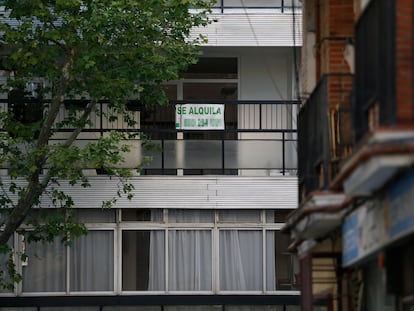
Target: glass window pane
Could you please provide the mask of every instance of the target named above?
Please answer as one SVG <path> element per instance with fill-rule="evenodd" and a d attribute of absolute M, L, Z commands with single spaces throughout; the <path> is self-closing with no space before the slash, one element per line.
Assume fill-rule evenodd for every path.
<path fill-rule="evenodd" d="M 293 5 L 295 8 L 299 8 L 303 5 L 302 4 L 300 0 L 284 0 L 284 4 L 285 8 L 291 8 Z"/>
<path fill-rule="evenodd" d="M 193 99 L 196 100 L 237 100 L 237 83 L 183 83 L 183 99 L 189 101 Z"/>
<path fill-rule="evenodd" d="M 266 223 L 285 223 L 286 220 L 288 216 L 293 210 L 266 210 Z"/>
<path fill-rule="evenodd" d="M 288 252 L 288 248 L 290 240 L 289 236 L 278 231 L 268 231 L 266 234 L 266 256 L 267 290 L 298 290 L 297 285 L 298 287 L 297 281 L 299 269 L 297 258 L 293 253 Z"/>
<path fill-rule="evenodd" d="M 261 306 L 263 305 L 242 305 L 244 306 L 237 305 L 231 306 L 233 305 L 226 305 L 226 311 L 230 310 L 231 311 L 285 311 L 285 307 L 283 305 L 279 306 L 271 305 Z"/>
<path fill-rule="evenodd" d="M 8 261 L 10 257 L 5 254 L 0 254 L 0 272 L 1 270 L 4 274 L 0 277 L 2 277 L 5 283 L 10 283 L 11 280 L 6 268 L 7 264 Z M 10 248 L 13 248 L 14 241 L 14 237 L 12 236 L 7 243 Z M 8 293 L 13 291 L 0 287 L 0 293 Z"/>
<path fill-rule="evenodd" d="M 184 73 L 184 78 L 199 79 L 237 79 L 237 58 L 223 57 L 201 57 L 196 64 L 190 65 L 186 73 Z"/>
<path fill-rule="evenodd" d="M 158 140 L 151 140 L 149 143 L 151 146 L 149 150 L 142 149 L 143 159 L 141 159 L 144 171 L 146 169 L 159 169 L 163 167 L 162 161 L 163 161 L 161 149 L 162 151 L 164 148 L 164 152 L 168 151 L 165 149 L 169 147 L 167 146 L 162 147 L 162 142 Z"/>
<path fill-rule="evenodd" d="M 169 230 L 169 243 L 168 247 L 169 261 L 168 267 L 169 275 L 169 290 L 174 291 L 179 291 L 183 290 L 192 291 L 212 290 L 212 243 L 210 230 Z"/>
<path fill-rule="evenodd" d="M 115 221 L 115 209 L 77 209 L 73 211 L 76 213 L 76 218 L 79 222 L 88 223 L 114 223 Z"/>
<path fill-rule="evenodd" d="M 254 222 L 256 223 L 261 221 L 260 217 L 261 211 L 257 210 L 220 210 L 219 213 L 219 222 L 230 222 L 228 223 L 237 222 Z"/>
<path fill-rule="evenodd" d="M 70 291 L 112 291 L 114 287 L 114 239 L 112 231 L 89 231 L 87 235 L 75 239 L 70 249 Z"/>
<path fill-rule="evenodd" d="M 52 242 L 48 243 L 36 242 L 26 243 L 26 253 L 28 258 L 24 264 L 23 262 L 23 291 L 28 292 L 62 292 L 66 290 L 66 248 L 62 243 L 59 238 L 55 238 Z"/>
<path fill-rule="evenodd" d="M 280 6 L 281 2 L 281 0 L 223 0 L 225 6 L 233 6 L 242 8 L 257 7 L 273 7 Z M 285 0 L 283 1 L 287 1 L 289 0 Z"/>
<path fill-rule="evenodd" d="M 262 290 L 263 284 L 263 263 L 262 231 L 222 230 L 219 235 L 219 257 L 220 289 L 223 290 Z"/>
<path fill-rule="evenodd" d="M 150 231 L 124 230 L 122 233 L 122 291 L 146 291 L 165 290 L 165 252 L 164 231 Z"/>
<path fill-rule="evenodd" d="M 206 140 L 178 140 L 176 141 L 165 141 L 164 151 L 165 162 L 164 167 L 173 169 L 177 168 L 192 169 L 217 169 L 222 168 L 222 141 Z"/>
<path fill-rule="evenodd" d="M 282 156 L 282 141 L 274 140 L 247 140 L 233 141 L 225 141 L 225 168 L 254 169 L 282 169 L 283 165 Z"/>
<path fill-rule="evenodd" d="M 214 215 L 213 211 L 209 210 L 178 210 L 172 209 L 168 211 L 168 221 L 171 223 L 210 223 L 214 222 Z"/>
<path fill-rule="evenodd" d="M 218 305 L 214 305 L 210 306 L 211 305 L 199 306 L 190 306 L 181 305 L 177 306 L 166 306 L 165 305 L 164 310 L 169 311 L 220 311 L 224 310 L 222 306 Z"/>
<path fill-rule="evenodd" d="M 104 306 L 103 309 L 103 311 L 160 311 L 162 310 L 160 306 Z"/>
<path fill-rule="evenodd" d="M 163 219 L 163 211 L 160 209 L 139 209 L 141 208 L 136 209 L 130 208 L 132 209 L 122 209 L 122 221 L 150 221 L 161 222 Z"/>
<path fill-rule="evenodd" d="M 286 169 L 291 170 L 297 169 L 298 165 L 297 162 L 297 141 L 285 141 L 285 165 Z"/>

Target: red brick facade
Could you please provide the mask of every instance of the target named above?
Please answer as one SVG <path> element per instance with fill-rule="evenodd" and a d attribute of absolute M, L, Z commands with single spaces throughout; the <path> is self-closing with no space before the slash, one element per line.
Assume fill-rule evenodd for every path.
<path fill-rule="evenodd" d="M 330 1 L 318 1 L 315 8 L 317 12 L 316 15 L 319 16 L 318 25 L 319 34 L 317 34 L 319 52 L 320 74 L 339 73 L 349 73 L 349 67 L 344 58 L 344 51 L 347 38 L 354 38 L 354 29 L 353 31 L 354 19 L 353 2 L 348 0 L 332 0 Z"/>
<path fill-rule="evenodd" d="M 397 122 L 402 125 L 405 124 L 414 124 L 414 2 L 411 0 L 396 0 L 396 110 Z"/>

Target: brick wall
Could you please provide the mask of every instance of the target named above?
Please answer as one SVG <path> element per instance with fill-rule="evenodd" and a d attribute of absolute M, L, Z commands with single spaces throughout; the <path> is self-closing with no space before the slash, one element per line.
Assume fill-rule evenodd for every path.
<path fill-rule="evenodd" d="M 398 124 L 414 124 L 414 40 L 414 1 L 410 0 L 396 0 L 396 97 L 397 109 L 396 114 Z"/>
<path fill-rule="evenodd" d="M 354 38 L 354 5 L 353 1 L 347 0 L 320 0 L 319 5 L 319 29 L 320 29 L 318 46 L 319 50 L 320 64 L 320 74 L 339 73 L 349 73 L 350 71 L 349 67 L 344 58 L 344 50 L 346 43 L 346 38 Z"/>

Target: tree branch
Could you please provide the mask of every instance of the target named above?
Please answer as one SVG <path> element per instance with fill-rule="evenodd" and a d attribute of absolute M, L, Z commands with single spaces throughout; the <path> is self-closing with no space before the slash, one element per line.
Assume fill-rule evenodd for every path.
<path fill-rule="evenodd" d="M 23 194 L 19 198 L 17 203 L 10 215 L 0 236 L 0 244 L 5 244 L 13 234 L 19 227 L 24 220 L 33 204 L 41 195 L 43 185 L 39 184 L 39 176 L 43 166 L 47 158 L 45 147 L 48 143 L 51 130 L 60 109 L 60 107 L 64 100 L 64 96 L 71 79 L 70 70 L 72 66 L 74 58 L 74 50 L 71 50 L 69 54 L 66 62 L 62 69 L 62 76 L 58 83 L 58 87 L 56 93 L 52 98 L 51 104 L 46 118 L 41 128 L 37 142 L 35 152 L 38 152 L 36 164 L 36 169 L 28 176 L 27 180 L 28 184 Z"/>
<path fill-rule="evenodd" d="M 82 115 L 79 120 L 81 121 L 80 124 L 82 124 L 87 120 L 97 103 L 95 100 L 94 100 L 89 103 L 88 104 L 85 108 Z M 72 132 L 70 137 L 65 141 L 64 146 L 71 146 L 78 136 L 82 130 L 82 127 L 79 126 Z M 43 178 L 41 182 L 41 188 L 44 189 L 47 187 L 50 181 L 51 177 L 49 170 L 43 177 Z"/>

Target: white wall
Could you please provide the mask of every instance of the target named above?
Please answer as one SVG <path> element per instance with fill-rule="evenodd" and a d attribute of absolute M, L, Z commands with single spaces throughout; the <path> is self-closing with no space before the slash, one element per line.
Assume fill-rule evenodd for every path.
<path fill-rule="evenodd" d="M 294 47 L 214 47 L 216 48 L 203 47 L 203 56 L 239 57 L 239 100 L 289 100 L 294 99 L 295 90 L 294 85 Z M 300 53 L 299 48 L 296 48 L 296 53 Z"/>
<path fill-rule="evenodd" d="M 252 13 L 246 13 L 213 14 L 209 17 L 214 21 L 206 27 L 193 28 L 192 35 L 195 36 L 201 34 L 208 39 L 206 46 L 233 46 L 237 47 L 244 46 L 300 46 L 302 42 L 301 34 L 302 26 L 301 27 L 302 19 L 301 10 L 298 10 L 295 15 L 291 14 L 270 13 L 266 14 Z"/>

